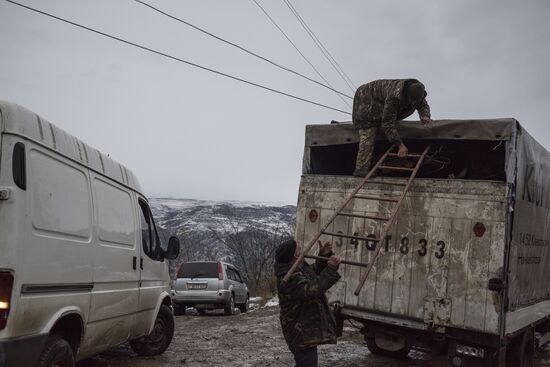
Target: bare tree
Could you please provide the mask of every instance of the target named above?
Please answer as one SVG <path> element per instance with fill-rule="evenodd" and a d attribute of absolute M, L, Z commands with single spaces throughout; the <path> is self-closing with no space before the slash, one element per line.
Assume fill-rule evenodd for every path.
<path fill-rule="evenodd" d="M 273 277 L 274 255 L 277 246 L 286 238 L 293 236 L 293 228 L 285 223 L 280 223 L 275 226 L 272 226 L 238 218 L 234 219 L 227 216 L 222 216 L 217 220 L 215 225 L 210 226 L 209 230 L 213 237 L 218 241 L 228 250 L 231 261 L 235 263 L 247 277 L 249 287 L 255 291 L 268 290 L 272 291 L 274 290 L 265 288 L 273 288 Z"/>

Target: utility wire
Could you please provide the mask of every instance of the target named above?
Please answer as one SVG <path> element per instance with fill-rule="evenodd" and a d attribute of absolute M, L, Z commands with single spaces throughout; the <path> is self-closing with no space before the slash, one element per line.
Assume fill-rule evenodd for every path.
<path fill-rule="evenodd" d="M 11 0 L 4 0 L 10 3 L 32 11 L 60 21 L 74 26 L 79 28 L 84 29 L 103 36 L 135 47 L 188 65 L 222 76 L 235 80 L 260 88 L 282 95 L 315 105 L 350 115 L 352 113 L 335 108 L 279 90 L 269 87 L 234 76 L 191 62 L 165 53 L 109 34 L 71 21 L 54 15 L 28 6 Z"/>
<path fill-rule="evenodd" d="M 239 49 L 272 65 L 303 78 L 351 99 L 354 99 L 349 95 L 344 93 L 337 90 L 326 84 L 324 84 L 318 81 L 300 73 L 283 65 L 273 61 L 267 58 L 247 49 L 246 48 L 235 43 L 227 40 L 208 31 L 204 29 L 194 25 L 189 22 L 168 13 L 152 5 L 140 0 L 132 0 L 155 11 L 165 16 L 182 23 L 194 29 L 218 40 Z"/>
<path fill-rule="evenodd" d="M 315 44 L 320 50 L 324 56 L 329 62 L 339 75 L 353 92 L 355 91 L 356 87 L 350 77 L 348 76 L 340 65 L 307 24 L 289 0 L 283 0 L 287 6 L 291 11 L 308 34 Z"/>
<path fill-rule="evenodd" d="M 271 22 L 283 35 L 291 44 L 302 57 L 312 68 L 323 81 L 328 85 L 332 87 L 330 83 L 323 76 L 319 71 L 309 60 L 300 50 L 296 45 L 283 30 L 275 21 L 269 14 L 256 0 L 252 0 L 261 10 Z M 340 99 L 351 109 L 351 105 L 339 95 Z"/>

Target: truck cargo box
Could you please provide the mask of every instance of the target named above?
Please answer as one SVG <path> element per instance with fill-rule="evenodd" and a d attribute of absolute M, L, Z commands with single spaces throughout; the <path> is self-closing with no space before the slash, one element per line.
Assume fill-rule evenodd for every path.
<path fill-rule="evenodd" d="M 436 121 L 430 128 L 415 122 L 399 122 L 398 129 L 410 152 L 420 151 L 429 143 L 432 148 L 398 213 L 397 221 L 384 241 L 380 241 L 381 252 L 359 296 L 353 294 L 364 268 L 345 265 L 341 269 L 342 280 L 329 291 L 329 301 L 336 305 L 340 317 L 363 321 L 367 335 L 386 330 L 386 336 L 392 335 L 390 326 L 406 332 L 408 344 L 413 344 L 415 334 L 424 336 L 418 343 L 430 343 L 434 340 L 455 346 L 457 340 L 466 340 L 495 351 L 490 361 L 495 363 L 504 358 L 506 346 L 532 328 L 545 334 L 550 313 L 550 284 L 547 277 L 550 272 L 549 177 L 550 154 L 513 119 Z M 298 204 L 296 236 L 299 244 L 306 245 L 362 179 L 352 176 L 358 147 L 358 136 L 351 123 L 334 123 L 329 125 L 310 125 L 306 127 L 306 138 Z M 335 253 L 347 260 L 369 263 L 378 243 L 323 235 L 319 241 L 332 243 Z M 329 231 L 375 238 L 380 232 L 380 221 L 349 217 L 337 217 Z M 345 211 L 355 214 L 384 217 L 389 215 L 391 203 L 355 200 Z M 360 194 L 367 196 L 397 196 L 400 188 L 392 185 L 368 184 Z M 404 183 L 406 177 L 392 172 L 380 172 L 378 180 Z M 374 161 L 390 146 L 380 137 L 375 148 Z M 449 353 L 450 362 L 456 355 L 456 349 Z M 395 160 L 400 164 L 408 164 L 402 160 Z"/>

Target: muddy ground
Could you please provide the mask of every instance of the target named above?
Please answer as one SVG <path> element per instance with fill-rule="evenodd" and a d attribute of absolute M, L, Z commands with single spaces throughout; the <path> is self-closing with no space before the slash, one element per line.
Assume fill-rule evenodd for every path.
<path fill-rule="evenodd" d="M 76 367 L 159 367 L 163 366 L 194 367 L 219 366 L 267 366 L 271 367 L 286 366 L 294 366 L 292 357 L 282 337 L 278 319 L 278 307 L 266 307 L 251 311 L 250 313 L 227 316 L 214 312 L 201 317 L 190 310 L 186 315 L 176 317 L 176 326 L 175 335 L 170 347 L 163 355 L 155 357 L 140 357 L 134 354 L 128 346 L 124 345 L 87 360 L 78 363 Z M 442 361 L 428 362 L 428 356 L 415 352 L 411 353 L 412 357 L 406 361 L 399 361 L 370 354 L 360 335 L 349 323 L 345 328 L 343 337 L 339 339 L 338 346 L 320 346 L 320 366 L 331 367 L 375 367 L 446 366 Z M 550 366 L 550 348 L 539 353 L 535 367 Z"/>

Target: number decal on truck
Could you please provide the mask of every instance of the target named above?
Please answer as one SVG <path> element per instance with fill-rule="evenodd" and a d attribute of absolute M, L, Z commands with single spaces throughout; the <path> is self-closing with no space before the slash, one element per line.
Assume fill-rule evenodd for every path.
<path fill-rule="evenodd" d="M 409 250 L 409 241 L 408 237 L 404 236 L 406 237 L 402 237 L 401 242 L 400 248 L 399 249 L 401 253 L 405 255 L 408 254 Z"/>
<path fill-rule="evenodd" d="M 377 241 L 369 240 L 367 240 L 365 244 L 368 250 L 370 251 L 374 251 L 376 248 Z M 374 234 L 370 234 L 366 236 L 368 237 L 366 238 L 371 238 L 376 239 L 376 237 Z"/>
<path fill-rule="evenodd" d="M 421 247 L 418 251 L 419 256 L 425 256 L 427 253 L 427 240 L 425 239 L 420 239 L 419 242 L 419 244 Z"/>
<path fill-rule="evenodd" d="M 390 241 L 392 237 L 390 236 L 392 235 L 388 235 L 387 237 L 386 235 L 385 242 L 385 251 L 386 253 L 389 252 Z"/>
<path fill-rule="evenodd" d="M 338 237 L 335 243 L 337 247 L 341 247 L 343 244 L 343 239 L 342 237 Z M 338 234 L 343 234 L 343 232 L 341 231 L 337 231 Z"/>
<path fill-rule="evenodd" d="M 440 248 L 438 250 L 435 254 L 435 257 L 439 259 L 443 258 L 444 254 L 445 254 L 444 249 L 445 251 L 445 246 L 446 246 L 444 241 L 438 241 L 436 245 Z"/>
<path fill-rule="evenodd" d="M 355 249 L 357 249 L 359 242 L 357 239 L 354 238 L 350 240 L 350 244 L 354 245 L 355 247 Z M 354 232 L 353 236 L 359 236 L 359 233 L 355 232 Z"/>

